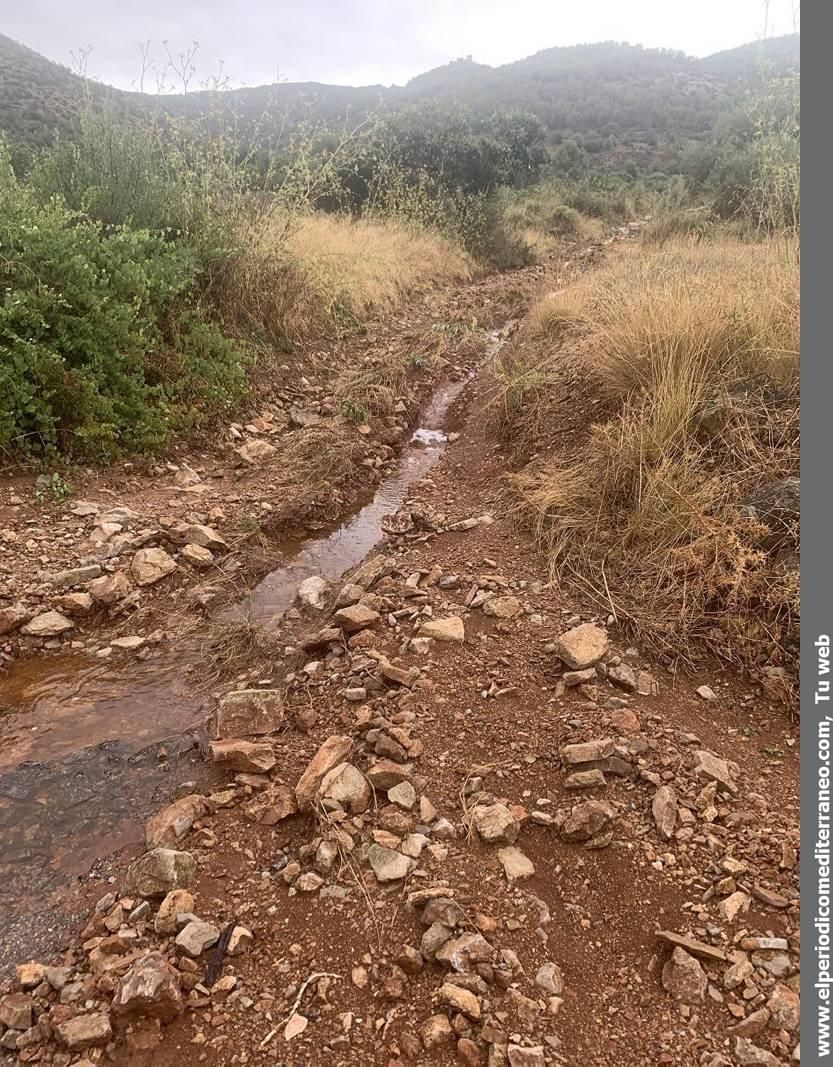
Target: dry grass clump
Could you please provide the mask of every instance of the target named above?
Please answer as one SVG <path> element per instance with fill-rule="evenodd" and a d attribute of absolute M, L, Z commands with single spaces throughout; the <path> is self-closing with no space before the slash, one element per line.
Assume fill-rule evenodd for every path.
<path fill-rule="evenodd" d="M 552 338 L 565 326 L 581 322 L 585 307 L 587 294 L 585 288 L 579 285 L 573 285 L 565 288 L 547 293 L 536 301 L 531 307 L 529 315 L 530 329 L 533 335 L 542 338 Z"/>
<path fill-rule="evenodd" d="M 473 271 L 472 259 L 439 234 L 416 230 L 396 220 L 359 219 L 318 213 L 294 218 L 275 208 L 262 213 L 256 211 L 239 225 L 237 253 L 219 265 L 210 285 L 210 294 L 227 324 L 248 337 L 280 347 L 326 335 L 340 335 L 355 328 L 373 314 L 396 308 L 409 293 L 436 285 L 469 279 Z"/>
<path fill-rule="evenodd" d="M 490 405 L 497 410 L 500 429 L 505 434 L 514 436 L 519 433 L 522 423 L 527 431 L 529 421 L 539 415 L 542 407 L 535 401 L 551 381 L 552 359 L 549 352 L 541 353 L 536 360 L 524 346 L 517 346 L 505 352 L 499 352 L 495 358 L 493 368 L 496 387 Z"/>
<path fill-rule="evenodd" d="M 466 281 L 472 274 L 471 259 L 438 234 L 417 231 L 396 220 L 362 219 L 355 220 L 341 216 L 318 214 L 306 217 L 289 234 L 287 249 L 301 267 L 306 282 L 329 316 L 337 316 L 345 311 L 360 322 L 371 313 L 395 308 L 409 292 L 435 284 Z"/>
<path fill-rule="evenodd" d="M 660 245 L 679 238 L 691 236 L 702 237 L 710 233 L 716 224 L 708 205 L 683 205 L 674 203 L 660 204 L 656 206 L 650 218 L 642 223 L 639 231 L 642 241 Z"/>
<path fill-rule="evenodd" d="M 337 419 L 325 419 L 320 423 L 288 434 L 281 439 L 280 454 L 275 465 L 274 491 L 269 499 L 273 506 L 268 526 L 278 528 L 311 520 L 330 520 L 336 518 L 354 494 L 356 487 L 367 480 L 361 465 L 367 451 L 353 425 Z"/>
<path fill-rule="evenodd" d="M 569 193 L 556 184 L 541 183 L 519 195 L 506 199 L 502 206 L 502 216 L 507 229 L 529 249 L 535 259 L 544 259 L 560 253 L 566 242 L 590 242 L 599 241 L 604 237 L 605 225 L 601 218 L 591 217 L 565 202 L 565 196 L 569 200 Z"/>
<path fill-rule="evenodd" d="M 674 656 L 687 656 L 694 640 L 704 639 L 726 656 L 767 665 L 789 662 L 794 650 L 799 603 L 795 548 L 788 538 L 769 545 L 763 527 L 738 506 L 744 495 L 771 481 L 799 473 L 799 343 L 798 248 L 790 243 L 691 242 L 677 239 L 656 250 L 628 247 L 581 283 L 584 323 L 569 343 L 612 404 L 607 419 L 592 426 L 578 452 L 541 456 L 513 479 L 521 513 L 533 524 L 555 567 L 576 580 L 624 623 Z M 530 400 L 530 418 L 539 418 L 555 392 L 550 372 L 550 388 L 536 390 Z"/>
<path fill-rule="evenodd" d="M 257 666 L 273 665 L 276 660 L 283 655 L 285 641 L 281 639 L 281 635 L 249 620 L 211 623 L 201 656 L 202 671 L 199 684 L 201 688 L 209 687 L 231 672 L 238 674 L 241 670 Z"/>
<path fill-rule="evenodd" d="M 635 388 L 654 389 L 662 385 L 671 396 L 762 373 L 780 382 L 796 381 L 798 373 L 799 331 L 798 248 L 789 242 L 746 243 L 735 240 L 699 241 L 677 240 L 652 253 L 636 243 L 626 247 L 586 282 L 586 303 L 592 312 L 595 364 L 607 389 L 622 397 Z"/>

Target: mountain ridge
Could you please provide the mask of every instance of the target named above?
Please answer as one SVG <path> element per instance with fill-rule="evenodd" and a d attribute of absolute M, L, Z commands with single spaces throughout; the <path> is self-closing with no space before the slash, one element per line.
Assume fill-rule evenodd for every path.
<path fill-rule="evenodd" d="M 115 88 L 82 76 L 0 33 L 0 128 L 15 142 L 37 148 L 70 131 L 85 99 L 100 107 L 106 101 L 126 114 L 139 116 L 157 110 L 169 115 L 202 114 L 220 98 L 252 122 L 272 106 L 283 107 L 290 124 L 306 116 L 326 122 L 366 116 L 378 108 L 386 112 L 429 101 L 450 106 L 463 105 L 475 111 L 526 110 L 539 116 L 554 143 L 576 135 L 589 138 L 622 135 L 627 140 L 643 134 L 674 132 L 682 138 L 697 136 L 712 117 L 712 98 L 736 91 L 737 82 L 749 81 L 764 66 L 781 73 L 800 64 L 799 34 L 763 40 L 698 59 L 672 49 L 652 49 L 612 41 L 543 49 L 528 57 L 493 67 L 465 57 L 417 75 L 404 85 L 343 86 L 322 82 L 287 82 L 217 90 L 203 89 L 186 94 L 147 94 Z"/>

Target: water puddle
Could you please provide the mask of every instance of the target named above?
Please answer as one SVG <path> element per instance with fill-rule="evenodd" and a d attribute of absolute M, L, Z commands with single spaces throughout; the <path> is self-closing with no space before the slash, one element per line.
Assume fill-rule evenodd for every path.
<path fill-rule="evenodd" d="M 76 656 L 22 660 L 0 683 L 0 774 L 25 761 L 46 761 L 59 759 L 82 748 L 115 739 L 125 740 L 134 752 L 174 731 L 180 732 L 199 720 L 201 699 L 189 682 L 188 666 L 193 660 L 192 649 L 182 656 L 175 645 L 157 658 L 135 661 L 115 667 L 107 662 Z"/>
<path fill-rule="evenodd" d="M 96 860 L 140 839 L 144 820 L 184 776 L 210 775 L 210 769 L 195 770 L 195 756 L 157 760 L 158 741 L 168 738 L 174 755 L 181 735 L 205 718 L 204 698 L 193 683 L 193 672 L 199 663 L 199 642 L 185 638 L 146 659 L 120 664 L 73 655 L 19 661 L 0 681 L 0 872 L 7 898 L 18 902 L 0 918 L 0 945 L 24 912 L 35 914 L 58 883 L 86 873 Z M 401 508 L 410 488 L 436 464 L 448 441 L 441 424 L 468 379 L 446 383 L 436 391 L 395 468 L 367 503 L 333 530 L 315 538 L 285 543 L 285 563 L 262 580 L 229 614 L 274 627 L 294 601 L 299 583 L 314 573 L 334 582 L 359 563 L 384 536 L 382 520 Z M 502 344 L 503 334 L 492 334 L 491 354 Z"/>

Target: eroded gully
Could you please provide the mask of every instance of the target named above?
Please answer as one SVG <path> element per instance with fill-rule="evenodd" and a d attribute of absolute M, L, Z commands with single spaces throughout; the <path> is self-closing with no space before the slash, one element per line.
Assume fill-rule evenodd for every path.
<path fill-rule="evenodd" d="M 173 641 L 154 657 L 116 665 L 76 655 L 21 660 L 0 681 L 0 863 L 4 902 L 0 917 L 0 965 L 33 950 L 54 951 L 61 932 L 60 912 L 68 888 L 104 858 L 141 840 L 145 820 L 185 779 L 207 781 L 213 772 L 201 759 L 197 729 L 207 716 L 206 693 L 195 683 L 200 671 L 203 641 L 199 634 Z M 295 599 L 299 584 L 313 573 L 333 582 L 357 565 L 384 536 L 382 520 L 402 507 L 411 486 L 425 476 L 443 452 L 448 439 L 442 429 L 449 408 L 465 386 L 468 379 L 444 382 L 434 393 L 396 467 L 365 504 L 330 531 L 320 536 L 281 545 L 284 561 L 223 616 L 275 627 Z M 495 354 L 508 330 L 492 333 L 487 356 Z M 50 913 L 53 921 L 33 926 L 32 915 Z"/>

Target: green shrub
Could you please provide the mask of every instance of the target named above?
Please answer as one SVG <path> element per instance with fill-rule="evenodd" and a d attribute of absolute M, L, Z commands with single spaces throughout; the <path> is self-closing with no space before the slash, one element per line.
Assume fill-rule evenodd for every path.
<path fill-rule="evenodd" d="M 124 450 L 150 450 L 163 445 L 173 425 L 197 423 L 195 412 L 214 413 L 233 404 L 245 391 L 244 356 L 199 313 L 180 314 L 179 307 L 192 292 L 199 264 L 196 250 L 186 242 L 170 242 L 160 234 L 118 226 L 104 234 L 100 226 L 56 200 L 39 205 L 30 191 L 11 179 L 0 155 L 2 197 L 0 210 L 0 448 L 55 448 L 108 456 Z"/>
<path fill-rule="evenodd" d="M 185 239 L 197 248 L 202 268 L 230 254 L 236 214 L 249 208 L 247 193 L 253 176 L 238 160 L 233 139 L 220 132 L 212 139 L 202 135 L 202 131 L 177 126 L 172 120 L 131 121 L 111 110 L 84 110 L 72 139 L 61 139 L 38 155 L 28 174 L 26 183 L 39 203 L 46 204 L 56 196 L 71 210 L 82 213 L 106 227 L 129 226 L 162 234 L 169 240 Z"/>

